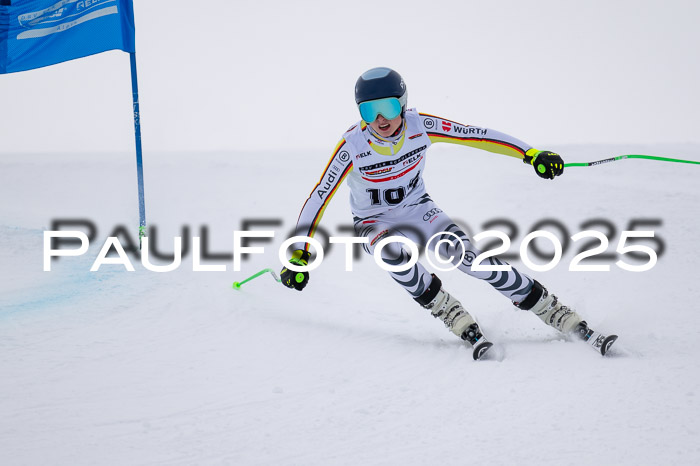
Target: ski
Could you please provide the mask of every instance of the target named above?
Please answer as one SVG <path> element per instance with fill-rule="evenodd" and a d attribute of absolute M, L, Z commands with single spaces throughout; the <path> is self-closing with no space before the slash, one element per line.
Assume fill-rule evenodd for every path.
<path fill-rule="evenodd" d="M 590 346 L 604 356 L 608 353 L 611 347 L 619 337 L 616 335 L 609 335 L 607 336 L 588 327 L 585 321 L 584 321 L 579 324 L 579 326 L 577 330 L 580 337 Z"/>
<path fill-rule="evenodd" d="M 481 359 L 494 344 L 490 342 L 483 338 L 473 346 L 473 358 L 475 361 Z"/>

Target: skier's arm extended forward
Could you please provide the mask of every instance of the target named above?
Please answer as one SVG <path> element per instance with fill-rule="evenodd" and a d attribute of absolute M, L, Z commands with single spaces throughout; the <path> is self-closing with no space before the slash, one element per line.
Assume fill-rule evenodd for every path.
<path fill-rule="evenodd" d="M 559 155 L 549 151 L 541 151 L 518 139 L 498 131 L 486 128 L 462 124 L 436 116 L 422 113 L 420 115 L 431 142 L 444 142 L 468 146 L 520 159 L 534 167 L 537 174 L 543 178 L 551 179 L 563 173 L 563 161 Z"/>

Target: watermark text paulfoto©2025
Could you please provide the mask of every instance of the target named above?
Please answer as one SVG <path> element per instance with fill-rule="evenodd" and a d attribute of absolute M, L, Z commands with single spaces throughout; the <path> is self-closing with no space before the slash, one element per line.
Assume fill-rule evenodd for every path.
<path fill-rule="evenodd" d="M 449 232 L 436 233 L 424 243 L 426 259 L 436 270 L 447 271 L 455 269 L 466 260 L 474 271 L 497 271 L 510 270 L 510 264 L 495 265 L 483 263 L 485 259 L 507 252 L 511 246 L 511 239 L 505 232 L 493 229 L 473 235 L 474 242 L 493 237 L 501 242 L 500 246 L 486 250 L 473 258 L 467 254 L 468 249 L 460 237 Z M 519 257 L 526 267 L 537 272 L 547 271 L 556 267 L 562 260 L 562 243 L 556 235 L 547 230 L 535 230 L 524 236 L 519 247 Z M 642 272 L 650 270 L 656 265 L 658 258 L 657 251 L 645 244 L 629 244 L 633 239 L 655 239 L 653 230 L 629 230 L 622 231 L 615 250 L 621 257 L 614 265 L 629 272 Z M 409 269 L 417 262 L 420 256 L 419 245 L 404 236 L 386 235 L 374 245 L 373 258 L 383 270 L 397 272 Z M 324 258 L 324 247 L 317 239 L 304 236 L 295 236 L 285 240 L 278 249 L 278 258 L 282 265 L 296 272 L 311 271 L 320 266 Z M 43 271 L 51 271 L 52 258 L 83 255 L 88 251 L 90 240 L 84 232 L 76 230 L 44 230 L 43 243 Z M 574 234 L 570 239 L 576 242 L 591 238 L 598 246 L 579 252 L 569 263 L 568 271 L 606 272 L 611 270 L 611 264 L 582 264 L 582 260 L 603 254 L 608 248 L 610 240 L 603 232 L 591 229 Z M 106 240 L 89 270 L 96 273 L 104 265 L 121 265 L 128 271 L 135 271 L 134 267 L 118 237 L 110 236 Z M 233 272 L 239 272 L 244 255 L 265 253 L 265 247 L 244 245 L 243 240 L 253 238 L 274 238 L 276 232 L 270 230 L 258 231 L 233 231 Z M 150 256 L 149 239 L 146 235 L 141 242 L 140 259 L 145 270 L 162 273 L 177 270 L 182 264 L 182 237 L 173 237 L 174 251 L 171 263 L 164 265 L 153 264 Z M 345 245 L 345 271 L 353 271 L 353 246 L 369 243 L 368 237 L 330 236 L 327 243 Z M 202 260 L 201 238 L 196 236 L 192 239 L 192 271 L 225 272 L 228 267 L 224 264 L 204 264 Z M 310 264 L 304 266 L 288 263 L 286 250 L 295 243 L 310 243 L 314 259 Z M 382 260 L 382 250 L 391 243 L 400 243 L 411 252 L 411 258 L 406 264 L 391 265 Z M 553 249 L 553 256 L 544 264 L 535 263 L 530 256 L 530 249 L 537 238 L 550 242 Z M 79 248 L 55 248 L 52 242 L 60 238 L 70 238 L 75 243 L 80 243 Z M 642 263 L 631 263 L 624 260 L 626 254 L 636 258 L 643 257 Z M 442 249 L 456 252 L 446 257 L 438 251 Z"/>

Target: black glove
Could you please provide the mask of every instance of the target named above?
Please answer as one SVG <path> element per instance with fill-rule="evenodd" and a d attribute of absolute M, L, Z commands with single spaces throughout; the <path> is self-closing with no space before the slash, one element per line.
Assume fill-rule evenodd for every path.
<path fill-rule="evenodd" d="M 527 151 L 523 159 L 525 163 L 533 165 L 534 169 L 538 176 L 547 179 L 554 179 L 554 177 L 563 174 L 564 168 L 564 162 L 560 155 L 557 154 L 550 151 L 539 151 L 533 148 Z"/>
<path fill-rule="evenodd" d="M 282 284 L 289 288 L 292 288 L 301 291 L 307 284 L 309 280 L 309 272 L 295 272 L 284 267 L 281 271 L 280 276 Z M 292 255 L 292 257 L 289 261 L 289 263 L 301 266 L 306 266 L 310 258 L 310 252 L 303 250 L 295 250 Z"/>

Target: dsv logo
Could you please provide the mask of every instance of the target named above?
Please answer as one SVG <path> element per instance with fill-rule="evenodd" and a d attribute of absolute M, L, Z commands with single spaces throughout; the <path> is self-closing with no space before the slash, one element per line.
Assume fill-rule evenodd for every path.
<path fill-rule="evenodd" d="M 433 221 L 430 219 L 434 219 L 434 217 L 438 214 L 444 212 L 440 209 L 438 208 L 434 208 L 425 213 L 426 214 L 422 217 L 424 221 Z"/>

